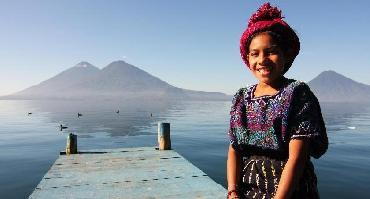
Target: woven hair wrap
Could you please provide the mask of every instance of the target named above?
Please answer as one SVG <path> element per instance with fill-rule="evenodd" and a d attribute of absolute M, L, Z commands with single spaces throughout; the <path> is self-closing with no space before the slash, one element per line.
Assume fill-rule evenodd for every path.
<path fill-rule="evenodd" d="M 247 42 L 255 33 L 260 32 L 269 31 L 274 32 L 280 35 L 284 38 L 283 41 L 288 43 L 287 62 L 284 69 L 284 73 L 288 71 L 292 64 L 295 58 L 298 54 L 300 49 L 300 44 L 299 39 L 297 35 L 293 29 L 284 21 L 280 10 L 276 7 L 272 7 L 269 3 L 265 3 L 258 9 L 256 13 L 252 14 L 251 18 L 249 20 L 247 28 L 243 33 L 240 40 L 240 52 L 243 60 L 249 68 L 249 63 L 247 58 L 247 54 L 249 46 L 247 46 Z"/>

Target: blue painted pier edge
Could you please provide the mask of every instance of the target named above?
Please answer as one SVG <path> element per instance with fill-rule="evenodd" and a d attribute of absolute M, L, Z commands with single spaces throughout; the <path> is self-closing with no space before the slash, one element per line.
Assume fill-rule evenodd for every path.
<path fill-rule="evenodd" d="M 208 199 L 225 198 L 227 193 L 226 189 L 212 180 L 208 175 L 192 164 L 182 156 L 173 150 L 160 150 L 154 147 L 141 147 L 137 148 L 126 148 L 80 151 L 76 154 L 62 155 L 58 158 L 29 197 L 30 199 L 57 198 L 122 198 L 135 199 L 142 198 L 146 199 L 163 198 L 206 198 Z M 163 134 L 158 133 L 158 142 Z"/>

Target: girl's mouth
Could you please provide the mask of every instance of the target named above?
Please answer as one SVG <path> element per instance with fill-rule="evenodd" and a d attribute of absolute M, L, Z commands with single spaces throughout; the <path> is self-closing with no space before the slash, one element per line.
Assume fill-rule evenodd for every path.
<path fill-rule="evenodd" d="M 258 69 L 257 68 L 258 73 L 262 75 L 266 75 L 270 74 L 271 70 L 271 68 L 267 66 L 263 66 L 265 67 L 262 67 Z"/>

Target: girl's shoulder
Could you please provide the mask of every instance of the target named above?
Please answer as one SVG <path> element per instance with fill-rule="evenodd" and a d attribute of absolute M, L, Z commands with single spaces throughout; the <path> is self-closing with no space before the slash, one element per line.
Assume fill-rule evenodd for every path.
<path fill-rule="evenodd" d="M 295 92 L 302 91 L 311 92 L 309 87 L 308 84 L 302 81 L 293 79 L 288 79 L 287 82 L 288 82 L 287 84 L 284 88 L 285 93 L 294 94 Z"/>
<path fill-rule="evenodd" d="M 292 80 L 292 81 L 286 88 L 284 92 L 285 92 L 285 96 L 290 99 L 289 101 L 294 104 L 298 104 L 313 103 L 318 104 L 318 100 L 314 93 L 311 90 L 308 84 L 302 81 Z"/>
<path fill-rule="evenodd" d="M 249 85 L 245 87 L 239 88 L 237 91 L 234 95 L 234 99 L 238 98 L 240 99 L 244 99 L 248 98 L 248 97 L 253 89 L 256 85 L 256 84 L 254 85 Z"/>
<path fill-rule="evenodd" d="M 297 88 L 295 87 L 306 85 L 308 85 L 304 82 L 299 80 L 291 79 L 286 79 L 287 84 L 286 84 L 287 86 L 285 87 Z"/>

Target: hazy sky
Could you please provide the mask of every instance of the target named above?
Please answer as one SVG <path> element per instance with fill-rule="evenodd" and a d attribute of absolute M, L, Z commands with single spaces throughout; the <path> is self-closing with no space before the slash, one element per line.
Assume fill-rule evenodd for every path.
<path fill-rule="evenodd" d="M 233 95 L 239 87 L 254 83 L 256 81 L 242 62 L 239 52 L 239 39 L 251 14 L 265 1 L 237 0 L 228 1 L 214 0 L 102 0 L 98 1 L 88 0 L 46 0 L 0 1 L 0 95 L 9 94 L 39 83 L 75 65 L 81 61 L 87 61 L 101 69 L 113 61 L 124 60 L 177 87 L 207 91 L 220 91 Z M 327 70 L 333 70 L 362 83 L 370 84 L 370 11 L 370 1 L 307 1 L 286 0 L 270 2 L 281 8 L 286 21 L 296 30 L 301 40 L 301 51 L 287 75 L 289 77 L 305 81 L 309 81 L 321 72 Z"/>

